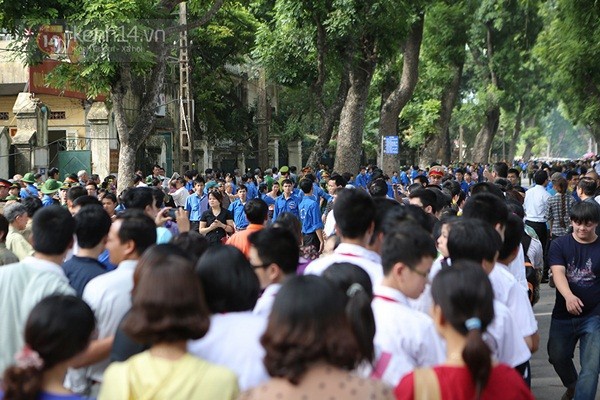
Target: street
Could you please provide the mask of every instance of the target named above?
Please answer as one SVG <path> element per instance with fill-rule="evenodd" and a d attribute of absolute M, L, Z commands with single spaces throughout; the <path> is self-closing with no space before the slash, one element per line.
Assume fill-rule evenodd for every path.
<path fill-rule="evenodd" d="M 536 399 L 545 400 L 551 400 L 560 399 L 565 390 L 552 366 L 548 361 L 547 348 L 548 334 L 550 325 L 551 315 L 555 297 L 555 289 L 550 288 L 547 283 L 542 285 L 540 296 L 540 300 L 534 307 L 534 311 L 538 323 L 538 327 L 540 335 L 540 343 L 539 350 L 533 356 L 531 360 L 532 380 L 532 390 Z M 575 365 L 579 370 L 579 348 L 577 347 L 575 354 Z M 600 399 L 598 392 L 595 399 Z"/>

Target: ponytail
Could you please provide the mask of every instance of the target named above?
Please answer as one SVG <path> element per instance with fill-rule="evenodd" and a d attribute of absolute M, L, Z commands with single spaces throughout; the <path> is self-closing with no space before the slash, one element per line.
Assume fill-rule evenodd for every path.
<path fill-rule="evenodd" d="M 348 289 L 346 293 L 348 297 L 345 309 L 346 315 L 350 323 L 353 332 L 357 340 L 363 359 L 373 362 L 374 357 L 374 348 L 373 339 L 375 335 L 375 323 L 371 305 L 371 299 L 363 287 L 358 283 L 353 283 Z"/>
<path fill-rule="evenodd" d="M 481 322 L 479 318 L 471 318 L 464 322 L 468 332 L 466 337 L 467 341 L 462 353 L 462 357 L 470 373 L 476 388 L 476 399 L 480 398 L 483 390 L 487 384 L 491 371 L 491 351 L 487 344 L 484 342 L 482 337 Z"/>
<path fill-rule="evenodd" d="M 30 349 L 27 345 L 16 355 L 16 365 L 11 366 L 5 370 L 3 379 L 4 395 L 4 400 L 36 400 L 41 389 L 44 363 L 37 352 Z"/>
<path fill-rule="evenodd" d="M 561 205 L 559 222 L 562 229 L 566 228 L 565 217 L 567 216 L 566 209 L 566 196 L 568 196 L 564 193 L 560 193 L 561 201 Z"/>

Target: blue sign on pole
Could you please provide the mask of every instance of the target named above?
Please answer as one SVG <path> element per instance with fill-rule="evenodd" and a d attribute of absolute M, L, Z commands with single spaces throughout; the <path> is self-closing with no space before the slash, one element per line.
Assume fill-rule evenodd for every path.
<path fill-rule="evenodd" d="M 384 153 L 387 154 L 398 154 L 399 152 L 399 137 L 397 136 L 385 136 L 384 139 Z"/>

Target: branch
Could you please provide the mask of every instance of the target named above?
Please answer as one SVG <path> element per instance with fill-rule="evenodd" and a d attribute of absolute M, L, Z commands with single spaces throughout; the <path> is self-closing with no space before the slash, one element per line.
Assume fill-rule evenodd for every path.
<path fill-rule="evenodd" d="M 203 26 L 210 22 L 216 14 L 222 7 L 225 1 L 226 0 L 216 0 L 211 9 L 206 12 L 199 20 L 193 23 L 184 25 L 179 25 L 165 29 L 165 33 L 180 33 L 186 30 L 192 30 Z M 164 0 L 165 2 L 169 2 L 169 0 Z"/>

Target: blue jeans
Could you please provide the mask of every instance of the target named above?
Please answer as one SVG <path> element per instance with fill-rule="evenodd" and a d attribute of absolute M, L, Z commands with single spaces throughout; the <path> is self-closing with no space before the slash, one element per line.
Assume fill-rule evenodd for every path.
<path fill-rule="evenodd" d="M 552 318 L 549 334 L 548 347 L 549 360 L 565 387 L 570 388 L 575 388 L 575 400 L 586 400 L 595 398 L 600 370 L 600 315 L 591 316 L 562 320 Z M 578 340 L 580 344 L 580 358 L 581 370 L 578 377 L 573 361 L 573 355 Z"/>

